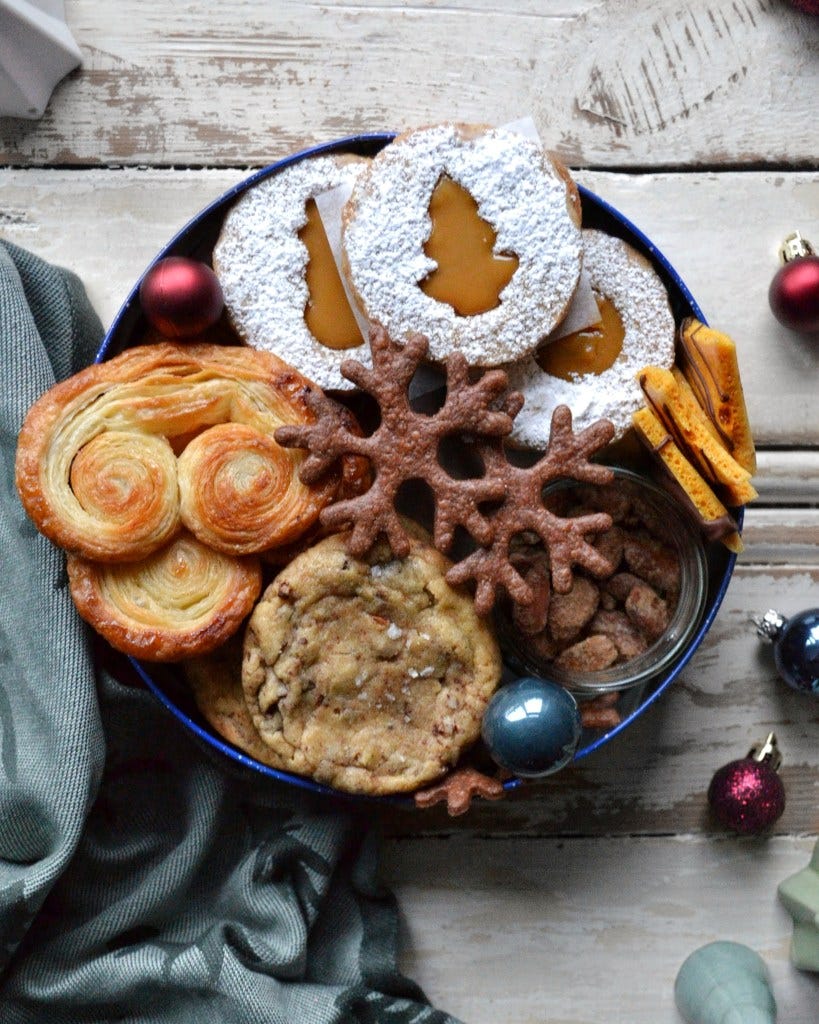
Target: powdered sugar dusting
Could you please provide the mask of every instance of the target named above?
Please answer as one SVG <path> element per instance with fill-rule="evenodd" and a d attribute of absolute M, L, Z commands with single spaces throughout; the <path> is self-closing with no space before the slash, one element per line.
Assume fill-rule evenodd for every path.
<path fill-rule="evenodd" d="M 251 347 L 275 353 L 323 388 L 351 388 L 352 384 L 341 377 L 339 367 L 344 358 L 353 356 L 367 362 L 369 354 L 363 338 L 361 348 L 333 350 L 316 340 L 305 323 L 304 312 L 309 297 L 305 274 L 310 255 L 297 235 L 306 222 L 306 201 L 355 178 L 367 164 L 367 160 L 325 156 L 298 161 L 248 190 L 229 211 L 213 253 L 213 265 L 221 283 L 229 316 L 241 338 Z"/>
<path fill-rule="evenodd" d="M 460 349 L 471 364 L 494 365 L 530 354 L 562 318 L 577 286 L 581 260 L 580 232 L 568 211 L 568 189 L 549 157 L 533 139 L 498 127 L 478 134 L 460 132 L 457 125 L 445 124 L 408 133 L 381 151 L 358 179 L 345 212 L 343 244 L 349 279 L 368 318 L 383 325 L 398 342 L 414 331 L 429 337 L 431 358 L 442 362 L 453 349 Z M 496 230 L 495 253 L 515 253 L 520 265 L 500 295 L 500 306 L 483 313 L 461 318 L 452 307 L 425 294 L 418 285 L 436 266 L 422 251 L 432 227 L 428 211 L 433 188 L 444 173 L 467 190 L 477 202 L 479 215 Z"/>
<path fill-rule="evenodd" d="M 675 327 L 665 287 L 648 262 L 622 240 L 596 230 L 583 230 L 584 267 L 595 292 L 611 301 L 620 315 L 624 329 L 622 350 L 610 368 L 600 374 L 586 374 L 570 382 L 547 374 L 532 357 L 507 368 L 510 386 L 525 394 L 525 406 L 515 419 L 511 441 L 526 447 L 543 448 L 548 443 L 551 414 L 556 405 L 565 404 L 570 407 L 576 429 L 582 429 L 601 417 L 612 420 L 618 438 L 631 426 L 632 415 L 643 405 L 642 393 L 635 376 L 647 364 L 670 368 L 674 363 Z"/>

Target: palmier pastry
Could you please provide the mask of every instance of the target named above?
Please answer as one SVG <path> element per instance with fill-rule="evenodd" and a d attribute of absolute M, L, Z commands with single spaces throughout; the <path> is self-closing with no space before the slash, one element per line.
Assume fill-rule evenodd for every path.
<path fill-rule="evenodd" d="M 282 768 L 352 792 L 379 794 L 410 790 L 439 776 L 455 763 L 461 751 L 478 738 L 483 711 L 501 676 L 499 648 L 490 627 L 476 615 L 470 595 L 449 586 L 444 578 L 449 562 L 414 531 L 407 558 L 395 559 L 386 543 L 379 543 L 361 560 L 349 555 L 344 535 L 330 536 L 293 560 L 271 583 L 251 616 L 246 632 L 242 676 L 245 696 L 254 726 Z"/>
<path fill-rule="evenodd" d="M 67 564 L 71 594 L 79 614 L 117 649 L 144 661 L 174 661 L 211 651 L 233 634 L 250 611 L 260 592 L 262 579 L 259 561 L 252 557 L 239 559 L 216 552 L 184 531 L 159 551 L 139 562 L 112 564 L 97 563 L 70 555 Z"/>
<path fill-rule="evenodd" d="M 400 342 L 415 331 L 429 338 L 431 359 L 442 362 L 452 350 L 460 350 L 472 365 L 492 366 L 530 354 L 563 317 L 578 284 L 581 265 L 578 192 L 566 173 L 533 139 L 511 130 L 453 124 L 443 124 L 408 132 L 380 151 L 358 178 L 343 213 L 343 257 L 346 274 L 363 313 Z M 482 225 L 478 233 L 489 237 L 489 245 L 431 255 L 429 246 L 436 240 L 458 244 L 474 224 Z M 458 218 L 455 208 L 465 201 L 473 207 Z M 497 261 L 508 264 L 499 282 Z"/>
<path fill-rule="evenodd" d="M 184 524 L 210 546 L 229 553 L 246 553 L 293 541 L 315 523 L 321 509 L 332 499 L 344 469 L 322 485 L 306 486 L 297 477 L 305 453 L 280 448 L 271 437 L 281 424 L 310 424 L 316 419 L 309 400 L 314 385 L 272 354 L 206 344 L 165 344 L 135 347 L 108 362 L 91 366 L 49 390 L 30 410 L 20 433 L 17 456 L 17 485 L 24 507 L 40 530 L 59 546 L 91 560 L 106 562 L 137 561 L 162 547 Z M 178 465 L 175 453 L 195 440 L 193 452 Z"/>
<path fill-rule="evenodd" d="M 292 164 L 246 191 L 228 212 L 213 252 L 213 266 L 222 286 L 228 316 L 241 338 L 253 348 L 274 352 L 294 364 L 321 387 L 348 389 L 352 385 L 341 376 L 338 368 L 350 349 L 364 348 L 364 339 L 351 309 L 315 201 L 323 193 L 352 182 L 368 161 L 344 155 L 312 157 Z"/>
<path fill-rule="evenodd" d="M 590 228 L 582 232 L 585 269 L 601 310 L 601 326 L 549 342 L 534 356 L 507 367 L 510 386 L 522 392 L 526 401 L 514 424 L 511 441 L 525 447 L 542 448 L 548 443 L 550 414 L 555 405 L 569 405 L 576 428 L 581 429 L 604 417 L 615 425 L 615 439 L 621 437 L 631 425 L 631 416 L 644 404 L 636 373 L 648 364 L 669 368 L 674 363 L 675 325 L 665 287 L 647 260 L 622 240 Z"/>
<path fill-rule="evenodd" d="M 288 539 L 287 535 L 299 536 L 308 523 L 301 523 L 305 513 L 303 490 L 292 485 L 292 465 L 271 436 L 240 423 L 227 423 L 213 426 L 191 440 L 178 459 L 181 520 L 200 540 L 219 551 L 235 554 L 245 554 L 264 551 L 282 544 Z M 308 514 L 311 523 L 313 518 L 311 509 Z"/>

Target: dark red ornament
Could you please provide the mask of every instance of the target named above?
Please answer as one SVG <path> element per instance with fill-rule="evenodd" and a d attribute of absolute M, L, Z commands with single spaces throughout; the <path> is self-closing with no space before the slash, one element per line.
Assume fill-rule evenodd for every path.
<path fill-rule="evenodd" d="M 166 337 L 175 340 L 189 338 L 197 335 L 217 322 L 223 310 L 224 302 L 221 286 L 212 269 L 204 263 L 183 257 L 168 257 L 159 261 L 148 270 L 140 284 L 139 295 L 143 311 L 150 324 Z"/>
<path fill-rule="evenodd" d="M 748 835 L 759 835 L 768 829 L 781 817 L 785 807 L 785 793 L 783 784 L 777 772 L 781 764 L 781 757 L 775 736 L 772 732 L 763 743 L 753 748 L 745 758 L 733 761 L 719 769 L 713 777 L 708 790 L 708 800 L 714 815 L 722 825 L 738 833 Z"/>
<path fill-rule="evenodd" d="M 772 311 L 779 322 L 793 330 L 806 333 L 819 332 L 819 258 L 808 241 L 797 232 L 787 237 L 780 250 L 780 257 L 784 263 L 772 280 L 769 290 L 769 303 Z"/>

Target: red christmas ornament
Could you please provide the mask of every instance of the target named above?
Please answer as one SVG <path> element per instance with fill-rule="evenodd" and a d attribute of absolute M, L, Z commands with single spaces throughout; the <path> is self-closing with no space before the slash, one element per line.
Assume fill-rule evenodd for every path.
<path fill-rule="evenodd" d="M 781 764 L 781 757 L 775 736 L 772 732 L 763 743 L 753 748 L 745 758 L 733 761 L 719 769 L 713 777 L 708 790 L 708 800 L 714 815 L 722 825 L 741 834 L 760 835 L 782 816 L 785 806 L 784 786 L 777 772 Z"/>
<path fill-rule="evenodd" d="M 780 250 L 780 257 L 784 263 L 772 280 L 769 291 L 769 303 L 772 311 L 779 322 L 793 330 L 806 333 L 819 332 L 819 258 L 808 241 L 797 232 L 786 238 Z"/>
<path fill-rule="evenodd" d="M 224 304 L 221 286 L 212 269 L 202 262 L 182 257 L 169 257 L 159 261 L 148 270 L 141 283 L 139 291 L 140 300 L 144 314 L 153 327 L 166 337 L 176 340 L 193 337 L 216 323 L 221 315 Z"/>

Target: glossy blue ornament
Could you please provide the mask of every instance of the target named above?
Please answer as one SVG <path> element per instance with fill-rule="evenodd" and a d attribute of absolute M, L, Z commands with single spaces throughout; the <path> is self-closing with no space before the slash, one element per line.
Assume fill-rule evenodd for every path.
<path fill-rule="evenodd" d="M 580 741 L 582 729 L 580 711 L 574 698 L 567 690 L 555 683 L 533 677 L 523 677 L 496 691 L 482 719 L 482 737 L 493 760 L 502 767 L 523 778 L 538 778 L 558 771 L 572 759 Z"/>
<path fill-rule="evenodd" d="M 758 635 L 774 645 L 774 657 L 778 673 L 788 685 L 799 692 L 819 696 L 819 608 L 804 611 L 788 619 L 771 609 L 755 621 Z"/>

